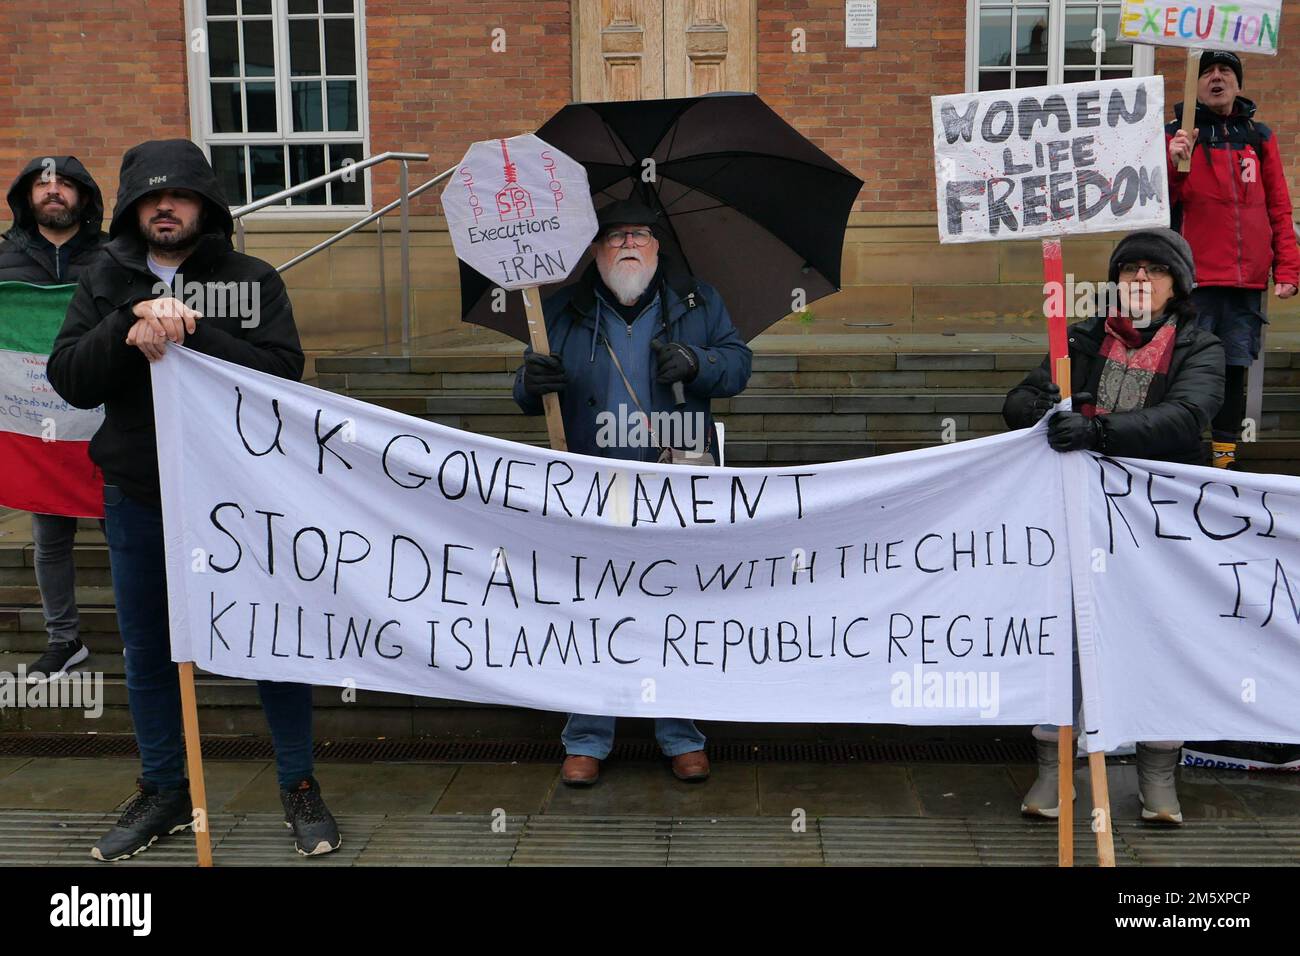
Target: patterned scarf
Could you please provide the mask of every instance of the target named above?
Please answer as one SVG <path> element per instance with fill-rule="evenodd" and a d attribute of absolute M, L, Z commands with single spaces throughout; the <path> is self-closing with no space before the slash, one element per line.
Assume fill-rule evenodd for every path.
<path fill-rule="evenodd" d="M 1145 407 L 1153 385 L 1159 380 L 1162 385 L 1170 366 L 1178 324 L 1172 318 L 1166 320 L 1146 345 L 1142 344 L 1141 332 L 1134 328 L 1130 319 L 1112 314 L 1106 319 L 1106 333 L 1100 351 L 1104 364 L 1098 387 L 1095 406 L 1083 406 L 1080 411 L 1087 416 L 1137 410 Z"/>

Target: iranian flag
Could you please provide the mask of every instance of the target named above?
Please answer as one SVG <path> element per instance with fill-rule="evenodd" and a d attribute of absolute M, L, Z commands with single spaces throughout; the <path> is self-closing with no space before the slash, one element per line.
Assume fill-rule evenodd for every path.
<path fill-rule="evenodd" d="M 89 458 L 88 444 L 103 420 L 103 409 L 81 410 L 66 404 L 51 387 L 46 374 L 47 359 L 76 287 L 72 285 L 38 286 L 21 282 L 0 282 L 0 505 L 31 512 L 81 517 L 103 517 L 103 478 Z"/>

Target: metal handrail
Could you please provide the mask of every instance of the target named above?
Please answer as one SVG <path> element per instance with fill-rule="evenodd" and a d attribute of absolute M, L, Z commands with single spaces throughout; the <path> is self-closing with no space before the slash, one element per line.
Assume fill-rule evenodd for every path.
<path fill-rule="evenodd" d="M 235 225 L 237 250 L 245 251 L 244 216 L 276 204 L 283 200 L 376 165 L 392 160 L 399 161 L 399 198 L 378 211 L 367 216 L 280 267 L 277 271 L 282 272 L 378 219 L 393 209 L 400 207 L 401 217 L 402 331 L 403 347 L 409 346 L 411 335 L 410 227 L 409 222 L 410 200 L 451 174 L 449 169 L 412 192 L 408 191 L 408 162 L 413 161 L 426 162 L 430 156 L 426 153 L 387 151 L 340 168 L 231 210 Z M 384 281 L 382 227 L 381 222 L 379 247 L 381 286 L 381 311 L 384 330 L 384 345 L 388 346 L 387 307 L 387 290 Z"/>

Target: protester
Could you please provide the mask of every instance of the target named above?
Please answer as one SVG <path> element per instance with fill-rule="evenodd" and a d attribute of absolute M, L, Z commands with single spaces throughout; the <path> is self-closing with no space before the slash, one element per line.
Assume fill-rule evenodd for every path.
<path fill-rule="evenodd" d="M 178 672 L 170 653 L 164 541 L 149 364 L 163 357 L 169 342 L 293 381 L 300 379 L 305 363 L 287 292 L 270 265 L 231 249 L 233 221 L 215 175 L 201 149 L 187 140 L 146 141 L 124 155 L 106 253 L 83 274 L 49 360 L 49 381 L 71 405 L 87 408 L 105 404 L 107 418 L 90 443 L 90 455 L 103 471 L 107 537 L 117 610 L 123 641 L 129 704 L 143 764 L 138 793 L 112 830 L 92 848 L 94 859 L 122 860 L 149 847 L 157 838 L 190 827 L 193 809 L 185 776 Z M 300 854 L 327 853 L 341 845 L 338 829 L 313 776 L 311 690 L 307 685 L 258 681 L 258 689 L 274 741 L 282 804 Z M 232 283 L 249 294 L 238 296 L 258 305 L 251 318 L 213 307 Z M 202 282 L 206 311 L 186 306 L 175 293 Z"/>
<path fill-rule="evenodd" d="M 1045 430 L 1051 447 L 1060 452 L 1088 450 L 1108 455 L 1207 465 L 1201 434 L 1223 403 L 1225 350 L 1216 337 L 1199 327 L 1192 297 L 1194 269 L 1191 247 L 1180 235 L 1166 228 L 1132 233 L 1119 242 L 1110 259 L 1109 282 L 1117 285 L 1123 307 L 1070 326 L 1068 333 L 1074 411 L 1056 411 Z M 1143 821 L 1173 824 L 1182 823 L 1174 776 L 1182 741 L 1140 742 L 1137 747 L 1137 764 Z M 1030 428 L 1053 409 L 1062 397 L 1045 361 L 1008 394 L 1002 413 L 1011 428 Z M 1053 818 L 1059 816 L 1057 727 L 1037 726 L 1038 777 L 1021 804 L 1023 814 Z"/>
<path fill-rule="evenodd" d="M 102 232 L 103 206 L 101 191 L 92 176 L 74 156 L 34 157 L 17 176 L 7 194 L 14 221 L 0 245 L 0 282 L 12 281 L 49 286 L 74 284 L 88 264 L 96 258 L 108 237 Z M 32 514 L 34 565 L 48 640 L 47 650 L 26 670 L 29 684 L 57 679 L 87 659 L 90 653 L 80 638 L 80 619 L 76 601 L 74 547 L 78 518 L 64 515 Z"/>
<path fill-rule="evenodd" d="M 1293 297 L 1300 282 L 1300 258 L 1292 218 L 1292 204 L 1276 136 L 1270 128 L 1254 121 L 1255 103 L 1239 95 L 1243 82 L 1242 60 L 1228 51 L 1206 51 L 1201 57 L 1194 133 L 1190 136 L 1181 130 L 1184 103 L 1175 105 L 1176 121 L 1167 126 L 1171 202 L 1175 208 L 1175 224 L 1194 250 L 1197 286 L 1191 295 L 1202 327 L 1217 334 L 1225 347 L 1227 367 L 1224 404 L 1211 426 L 1215 466 L 1231 467 L 1245 414 L 1245 371 L 1259 355 L 1263 323 L 1262 298 L 1272 272 L 1278 299 Z M 1178 163 L 1191 155 L 1190 172 L 1178 172 Z"/>
<path fill-rule="evenodd" d="M 618 442 L 619 435 L 645 434 L 646 429 L 610 427 L 611 422 L 650 418 L 670 422 L 669 437 L 689 437 L 692 451 L 714 452 L 710 399 L 735 395 L 745 387 L 751 371 L 751 351 L 739 336 L 717 291 L 678 268 L 669 255 L 660 255 L 660 228 L 657 212 L 632 199 L 609 204 L 598 212 L 599 232 L 593 246 L 594 263 L 575 284 L 565 287 L 546 301 L 544 308 L 551 355 L 527 352 L 514 384 L 514 398 L 525 414 L 542 414 L 544 394 L 558 393 L 568 450 L 583 454 L 635 461 L 654 461 L 662 456 L 667 443 Z M 566 754 L 561 776 L 566 785 L 589 785 L 596 782 L 600 764 L 614 747 L 614 717 L 570 714 L 562 736 Z M 655 735 L 679 780 L 706 780 L 710 771 L 703 735 L 689 719 L 656 718 Z M 674 399 L 674 385 L 682 392 Z"/>

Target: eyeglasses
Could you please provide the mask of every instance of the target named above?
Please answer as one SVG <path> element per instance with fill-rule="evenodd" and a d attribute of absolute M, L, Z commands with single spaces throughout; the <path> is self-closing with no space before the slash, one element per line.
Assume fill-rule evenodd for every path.
<path fill-rule="evenodd" d="M 1135 278 L 1140 271 L 1145 270 L 1148 277 L 1154 279 L 1164 278 L 1171 275 L 1171 268 L 1166 265 L 1155 263 L 1145 264 L 1129 262 L 1121 264 L 1119 271 L 1119 277 L 1126 279 Z"/>
<path fill-rule="evenodd" d="M 639 248 L 647 246 L 653 237 L 652 231 L 646 227 L 632 230 L 616 230 L 606 233 L 600 240 L 607 246 L 615 248 L 624 246 L 630 237 L 632 246 Z"/>

